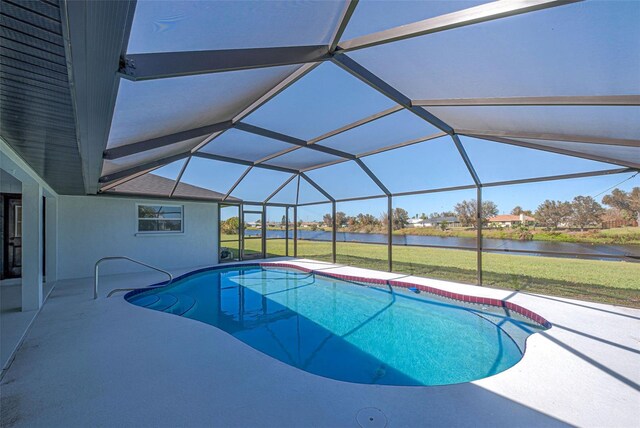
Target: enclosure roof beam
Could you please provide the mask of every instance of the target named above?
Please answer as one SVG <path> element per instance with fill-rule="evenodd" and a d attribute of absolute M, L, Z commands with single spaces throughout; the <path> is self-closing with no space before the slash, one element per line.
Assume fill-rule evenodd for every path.
<path fill-rule="evenodd" d="M 184 163 L 175 180 L 175 182 L 169 196 L 172 198 L 179 184 L 186 169 L 190 162 L 192 157 L 190 155 Z"/>
<path fill-rule="evenodd" d="M 253 166 L 248 166 L 248 167 L 241 175 L 231 187 L 228 191 L 224 196 L 221 201 L 225 201 L 231 194 L 246 176 L 251 170 L 252 170 Z"/>
<path fill-rule="evenodd" d="M 305 146 L 306 142 L 301 139 L 257 126 L 242 122 L 235 123 L 235 128 L 244 131 L 244 132 L 251 133 L 272 139 L 298 146 Z"/>
<path fill-rule="evenodd" d="M 496 1 L 469 8 L 443 15 L 404 25 L 344 41 L 339 43 L 336 52 L 344 51 L 346 52 L 396 41 L 466 26 L 548 8 L 572 3 L 579 0 L 511 0 L 509 1 Z"/>
<path fill-rule="evenodd" d="M 501 181 L 497 182 L 483 183 L 482 187 L 494 187 L 541 182 L 600 176 L 635 172 L 636 170 L 632 168 L 621 168 L 617 169 L 579 173 L 558 175 L 532 178 L 517 180 Z M 395 197 L 412 196 L 424 194 L 448 192 L 455 191 L 477 189 L 476 184 L 459 186 L 421 190 L 393 193 L 389 196 Z M 334 201 L 338 203 L 384 198 L 390 195 L 373 195 L 369 196 L 339 199 Z M 298 206 L 317 205 L 322 204 L 327 202 L 314 202 L 310 203 L 300 204 Z"/>
<path fill-rule="evenodd" d="M 141 164 L 122 170 L 99 177 L 99 183 L 107 183 L 134 175 L 140 172 L 157 168 L 176 161 L 189 157 L 191 153 L 189 151 L 166 157 Z"/>
<path fill-rule="evenodd" d="M 417 144 L 448 135 L 448 134 L 442 132 L 431 135 L 410 140 L 404 142 L 389 146 L 387 146 L 370 151 L 361 153 L 355 155 L 356 159 L 358 159 L 386 152 L 392 150 Z M 323 164 L 317 165 L 300 170 L 303 172 L 305 172 L 349 161 L 346 159 L 340 159 L 332 161 Z"/>
<path fill-rule="evenodd" d="M 462 129 L 456 129 L 456 133 L 464 135 L 474 135 L 480 138 L 490 137 L 509 138 L 519 139 L 518 138 L 541 140 L 584 143 L 633 147 L 640 147 L 640 140 L 634 140 L 604 137 L 596 137 L 580 135 L 573 135 L 549 133 L 528 132 L 516 131 L 490 131 Z"/>
<path fill-rule="evenodd" d="M 310 167 L 304 168 L 300 170 L 302 172 L 306 172 L 311 171 L 338 164 L 339 164 L 350 161 L 347 159 L 339 159 L 331 161 L 321 164 L 315 165 Z"/>
<path fill-rule="evenodd" d="M 511 97 L 489 98 L 468 98 L 446 99 L 416 100 L 411 101 L 411 106 L 440 107 L 479 106 L 640 106 L 640 95 L 614 95 L 610 96 L 559 96 L 537 97 Z"/>
<path fill-rule="evenodd" d="M 601 156 L 583 153 L 565 149 L 540 145 L 533 143 L 525 142 L 497 136 L 469 134 L 465 133 L 464 135 L 471 137 L 522 147 L 560 154 L 575 157 L 623 166 L 640 169 L 640 162 L 635 162 L 628 160 L 615 159 Z"/>
<path fill-rule="evenodd" d="M 242 165 L 251 166 L 258 168 L 266 169 L 288 173 L 297 174 L 299 171 L 291 168 L 281 167 L 273 165 L 263 164 L 259 164 L 255 162 L 224 156 L 200 152 L 198 152 L 191 155 L 196 157 L 225 162 Z"/>
<path fill-rule="evenodd" d="M 312 139 L 307 141 L 307 145 L 311 145 L 316 143 L 322 140 L 327 139 L 334 136 L 358 127 L 378 119 L 382 118 L 399 111 L 403 109 L 403 106 L 397 105 L 375 114 L 374 114 L 331 131 Z"/>
<path fill-rule="evenodd" d="M 332 39 L 332 41 L 329 47 L 329 52 L 333 52 L 336 48 L 355 10 L 359 0 L 350 0 L 341 18 L 340 22 Z"/>
<path fill-rule="evenodd" d="M 226 121 L 215 124 L 183 131 L 176 133 L 121 146 L 107 149 L 103 153 L 103 158 L 111 160 L 120 158 L 170 145 L 176 143 L 199 137 L 204 137 L 213 133 L 225 130 L 231 128 L 234 124 L 230 121 Z"/>
<path fill-rule="evenodd" d="M 277 194 L 295 178 L 298 174 L 293 174 L 286 180 L 275 190 L 262 202 L 266 204 Z"/>
<path fill-rule="evenodd" d="M 481 186 L 481 182 L 470 159 L 467 154 L 465 149 L 460 140 L 457 134 L 453 134 L 452 137 L 453 141 L 467 168 L 476 186 Z"/>
<path fill-rule="evenodd" d="M 346 55 L 337 55 L 332 58 L 333 62 L 374 89 L 386 96 L 403 107 L 444 132 L 451 134 L 453 133 L 453 128 L 423 108 L 418 106 L 412 106 L 409 98 L 351 58 Z"/>
<path fill-rule="evenodd" d="M 261 164 L 268 161 L 288 153 L 296 150 L 300 148 L 300 147 L 295 146 L 295 147 L 286 148 L 286 149 L 280 151 L 266 156 L 256 161 L 256 164 Z"/>
<path fill-rule="evenodd" d="M 329 45 L 311 45 L 309 46 L 296 46 L 219 50 L 147 53 L 129 54 L 122 57 L 119 72 L 124 78 L 136 81 L 164 78 L 260 68 L 308 63 L 312 62 L 323 61 L 329 58 Z"/>
<path fill-rule="evenodd" d="M 161 167 L 162 166 L 155 166 L 155 167 L 140 171 L 133 174 L 117 180 L 111 182 L 100 187 L 99 191 L 102 192 L 106 191 L 118 186 L 126 183 L 134 179 L 151 172 Z"/>
<path fill-rule="evenodd" d="M 290 74 L 272 88 L 235 116 L 233 118 L 230 122 L 235 123 L 241 120 L 294 83 L 318 66 L 321 63 L 309 63 L 303 65 Z M 191 153 L 194 153 L 226 131 L 222 130 L 220 131 L 214 132 L 206 138 L 199 144 L 190 150 Z M 157 168 L 164 165 L 156 165 Z M 134 173 L 140 170 L 135 169 Z M 172 157 L 166 158 L 171 159 Z M 215 126 L 215 124 L 210 126 Z"/>
<path fill-rule="evenodd" d="M 300 146 L 288 148 L 276 153 L 267 156 L 259 161 L 258 163 L 266 162 L 272 159 L 289 153 L 314 144 L 320 141 L 342 133 L 391 114 L 403 109 L 403 106 L 395 106 L 347 125 L 307 141 L 305 146 Z M 349 159 L 353 159 L 352 155 L 344 156 L 344 159 L 340 160 L 332 161 L 321 166 L 326 166 L 338 163 L 340 163 Z M 302 171 L 306 171 L 319 168 L 319 166 L 314 166 L 307 169 L 303 169 Z M 326 146 L 317 146 L 321 148 Z M 343 151 L 341 154 L 345 154 Z"/>
<path fill-rule="evenodd" d="M 444 132 L 440 132 L 435 134 L 410 140 L 400 143 L 393 145 L 380 148 L 370 151 L 355 155 L 357 158 L 361 158 L 369 156 L 386 152 L 392 150 L 409 146 L 417 144 L 448 135 L 448 134 Z"/>
<path fill-rule="evenodd" d="M 240 122 L 235 124 L 236 128 L 241 130 L 247 132 L 277 140 L 297 146 L 301 148 L 307 148 L 314 151 L 317 151 L 329 154 L 346 159 L 355 159 L 355 155 L 354 155 L 338 150 L 324 146 L 318 145 L 308 146 L 306 141 L 290 136 L 256 126 Z M 288 150 L 284 153 L 287 153 L 294 150 Z"/>
<path fill-rule="evenodd" d="M 314 181 L 308 177 L 305 173 L 302 172 L 298 175 L 303 178 L 311 185 L 330 201 L 335 203 L 335 199 L 320 186 Z"/>
<path fill-rule="evenodd" d="M 387 198 L 389 197 L 383 194 L 378 195 L 359 197 L 347 198 L 343 199 L 339 199 L 335 200 L 336 203 L 349 202 L 374 199 Z M 296 205 L 299 207 L 327 204 L 327 201 L 319 201 L 317 202 L 310 202 Z"/>
<path fill-rule="evenodd" d="M 625 173 L 632 173 L 636 171 L 634 168 L 618 168 L 616 169 L 611 169 L 599 171 L 595 171 L 580 173 L 565 174 L 559 175 L 522 179 L 512 180 L 488 183 L 484 183 L 482 187 L 493 187 L 523 184 L 540 182 L 561 180 L 592 177 Z"/>
<path fill-rule="evenodd" d="M 355 161 L 359 166 L 369 177 L 387 196 L 391 196 L 391 192 L 388 189 L 381 181 L 368 167 L 361 159 L 356 159 Z"/>
<path fill-rule="evenodd" d="M 424 194 L 445 192 L 454 191 L 464 190 L 477 189 L 477 186 L 474 184 L 470 185 L 466 185 L 449 187 L 443 188 L 429 189 L 413 191 L 401 192 L 392 194 L 393 197 L 397 197 L 419 195 Z"/>

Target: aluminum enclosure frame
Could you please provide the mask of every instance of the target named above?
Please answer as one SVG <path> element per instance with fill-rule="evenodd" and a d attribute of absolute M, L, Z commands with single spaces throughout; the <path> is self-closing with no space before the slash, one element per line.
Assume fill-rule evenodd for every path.
<path fill-rule="evenodd" d="M 238 205 L 240 214 L 240 235 L 244 229 L 243 219 L 244 205 L 262 205 L 262 255 L 267 256 L 266 215 L 268 207 L 284 207 L 286 214 L 286 255 L 289 250 L 289 209 L 293 210 L 293 234 L 294 256 L 298 256 L 298 207 L 331 203 L 332 220 L 332 260 L 336 263 L 336 212 L 338 203 L 386 198 L 388 222 L 387 238 L 389 271 L 393 271 L 393 197 L 476 189 L 476 224 L 477 284 L 482 285 L 482 252 L 510 251 L 482 247 L 482 188 L 633 172 L 640 169 L 640 162 L 624 161 L 519 141 L 518 138 L 561 141 L 629 147 L 638 147 L 639 141 L 536 133 L 505 133 L 491 131 L 456 129 L 428 111 L 427 107 L 450 106 L 574 106 L 579 105 L 640 106 L 640 96 L 634 95 L 587 97 L 527 97 L 436 100 L 413 100 L 348 56 L 348 52 L 369 47 L 571 3 L 575 0 L 516 0 L 508 2 L 493 2 L 345 41 L 340 39 L 357 5 L 358 0 L 351 0 L 347 5 L 329 45 L 291 46 L 270 48 L 132 55 L 123 54 L 120 71 L 125 79 L 142 80 L 268 67 L 286 64 L 303 64 L 297 69 L 249 106 L 229 120 L 104 151 L 104 159 L 115 159 L 169 145 L 200 135 L 204 141 L 187 151 L 157 160 L 146 162 L 100 177 L 99 181 L 106 190 L 177 160 L 185 159 L 169 196 L 173 197 L 190 160 L 196 157 L 244 165 L 246 169 L 220 200 L 225 205 Z M 325 61 L 330 61 L 394 102 L 394 106 L 306 141 L 244 122 L 247 116 Z M 393 193 L 361 159 L 365 157 L 449 135 L 474 183 L 469 185 Z M 460 139 L 461 135 L 625 166 L 617 169 L 496 182 L 482 183 Z M 400 111 L 408 111 L 441 131 L 435 134 L 358 154 L 353 154 L 321 145 L 324 140 Z M 336 199 L 305 173 L 344 162 L 354 162 L 380 190 L 381 194 L 352 198 Z M 198 151 L 229 129 L 235 129 L 288 143 L 290 147 L 255 161 L 200 152 Z M 226 201 L 254 167 L 292 174 L 263 201 L 243 201 L 238 203 Z M 310 167 L 298 169 L 275 165 L 279 157 L 297 150 L 315 151 L 337 156 L 337 160 Z M 320 193 L 327 201 L 299 204 L 300 180 L 305 181 Z M 269 202 L 294 179 L 298 179 L 295 204 L 280 204 Z M 240 255 L 243 254 L 243 238 L 239 239 Z M 468 247 L 449 247 L 469 251 Z"/>

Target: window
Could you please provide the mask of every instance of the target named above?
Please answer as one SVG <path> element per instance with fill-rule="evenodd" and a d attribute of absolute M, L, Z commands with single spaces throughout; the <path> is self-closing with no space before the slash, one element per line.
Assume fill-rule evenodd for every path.
<path fill-rule="evenodd" d="M 137 229 L 138 233 L 179 233 L 183 232 L 183 206 L 173 205 L 147 205 L 137 204 Z"/>

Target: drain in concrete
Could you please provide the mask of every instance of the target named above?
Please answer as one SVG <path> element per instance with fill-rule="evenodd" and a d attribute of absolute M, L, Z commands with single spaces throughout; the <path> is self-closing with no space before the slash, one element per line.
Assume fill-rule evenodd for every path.
<path fill-rule="evenodd" d="M 379 409 L 371 407 L 367 407 L 359 410 L 356 416 L 356 420 L 359 425 L 364 428 L 385 428 L 387 425 L 387 419 L 383 412 Z"/>

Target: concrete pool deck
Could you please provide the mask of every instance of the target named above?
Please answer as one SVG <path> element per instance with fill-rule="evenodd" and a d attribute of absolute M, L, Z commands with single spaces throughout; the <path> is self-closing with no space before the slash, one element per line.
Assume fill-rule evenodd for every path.
<path fill-rule="evenodd" d="M 385 420 L 390 427 L 421 426 L 561 426 L 628 427 L 640 425 L 640 310 L 426 279 L 302 260 L 289 263 L 330 272 L 387 279 L 396 278 L 464 294 L 505 299 L 540 314 L 553 324 L 552 329 L 529 338 L 524 358 L 514 367 L 494 376 L 470 383 L 433 387 L 403 387 L 351 384 L 309 374 L 263 354 L 216 328 L 193 320 L 130 305 L 119 295 L 106 299 L 109 289 L 146 285 L 163 279 L 154 272 L 107 276 L 101 279 L 100 299 L 92 300 L 92 278 L 58 281 L 0 383 L 2 426 L 137 426 L 178 426 L 357 427 L 357 413 L 363 409 L 364 426 L 376 426 Z M 193 269 L 174 271 L 177 275 Z"/>

